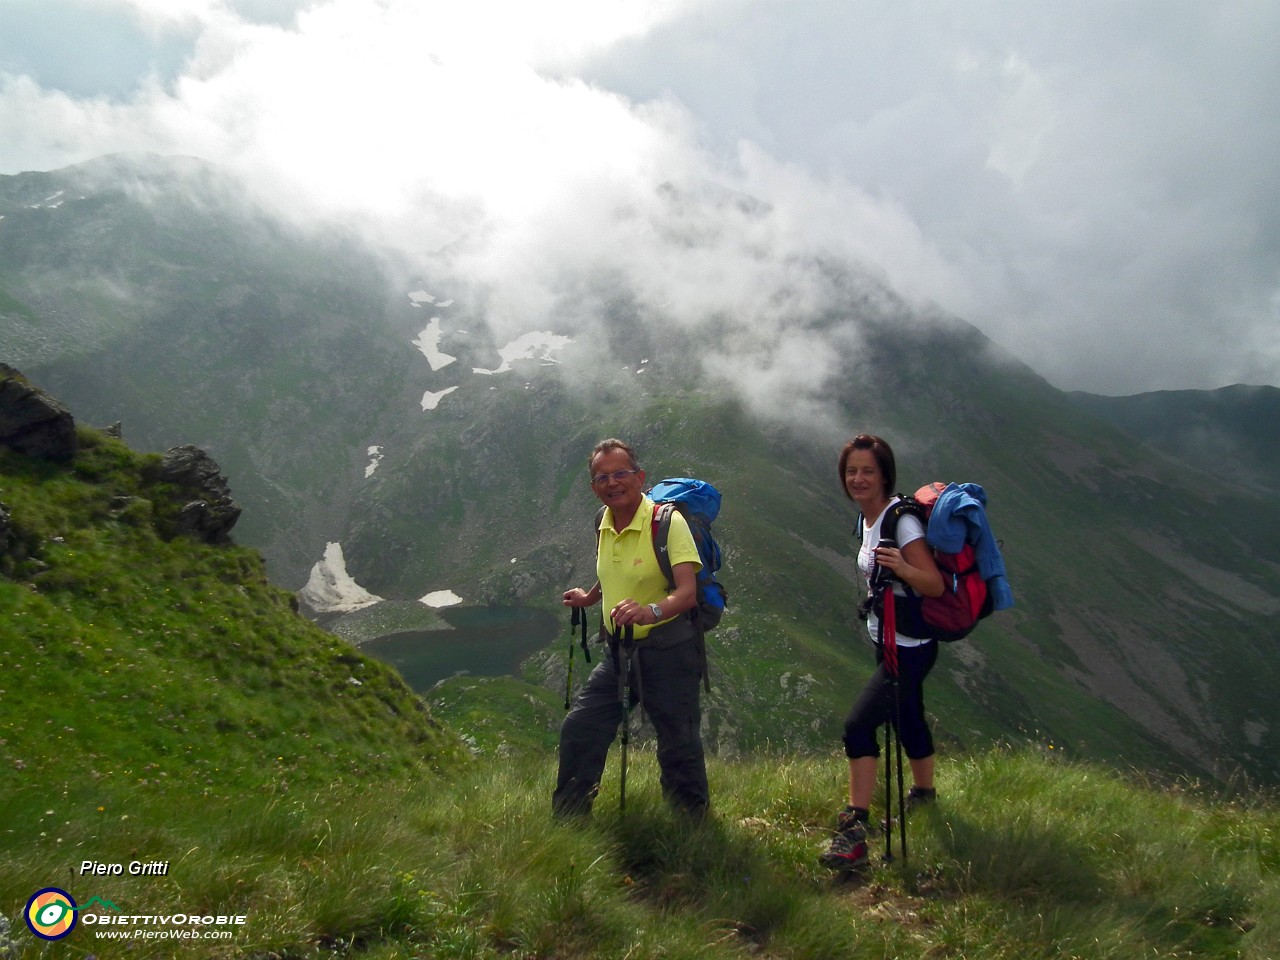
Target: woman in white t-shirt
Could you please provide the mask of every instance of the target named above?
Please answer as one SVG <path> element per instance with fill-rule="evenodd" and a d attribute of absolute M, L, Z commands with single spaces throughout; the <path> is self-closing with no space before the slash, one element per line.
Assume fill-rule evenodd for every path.
<path fill-rule="evenodd" d="M 876 647 L 877 666 L 845 720 L 843 741 L 849 765 L 848 805 L 838 815 L 835 835 L 820 860 L 835 869 L 848 869 L 867 860 L 866 826 L 877 777 L 879 750 L 877 730 L 891 721 L 910 762 L 913 784 L 907 799 L 909 806 L 934 799 L 934 745 L 924 709 L 923 683 L 938 657 L 936 639 L 897 632 L 898 688 L 895 695 L 880 642 L 878 619 L 874 610 L 867 615 L 871 641 Z M 839 458 L 839 475 L 845 492 L 859 508 L 863 529 L 857 565 L 868 584 L 878 569 L 892 575 L 894 594 L 907 597 L 904 583 L 918 596 L 939 596 L 946 586 L 924 538 L 925 532 L 919 518 L 904 512 L 897 516 L 894 547 L 879 547 L 882 524 L 898 499 L 893 493 L 896 482 L 896 466 L 892 450 L 882 438 L 862 433 L 846 444 Z"/>

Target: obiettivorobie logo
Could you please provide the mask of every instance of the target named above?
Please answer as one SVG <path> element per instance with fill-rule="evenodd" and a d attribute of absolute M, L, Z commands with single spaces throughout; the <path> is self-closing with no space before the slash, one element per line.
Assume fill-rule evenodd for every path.
<path fill-rule="evenodd" d="M 114 903 L 99 897 L 93 897 L 82 907 L 78 906 L 72 896 L 61 888 L 49 887 L 36 892 L 29 900 L 24 915 L 28 927 L 35 936 L 48 941 L 60 940 L 70 934 L 77 924 L 78 912 L 99 903 L 103 908 L 119 912 Z"/>
<path fill-rule="evenodd" d="M 24 915 L 27 926 L 35 936 L 48 941 L 62 940 L 81 924 L 97 928 L 95 936 L 113 939 L 229 939 L 234 931 L 247 923 L 247 915 L 209 915 L 196 913 L 140 914 L 122 914 L 118 906 L 105 898 L 94 896 L 80 906 L 67 891 L 54 887 L 47 887 L 36 892 L 29 900 Z"/>

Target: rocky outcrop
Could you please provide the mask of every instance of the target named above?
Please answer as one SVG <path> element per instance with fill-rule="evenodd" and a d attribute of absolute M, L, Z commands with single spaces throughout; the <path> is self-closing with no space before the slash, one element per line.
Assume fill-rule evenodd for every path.
<path fill-rule="evenodd" d="M 74 419 L 68 409 L 59 401 L 28 382 L 18 370 L 0 362 L 0 444 L 24 454 L 60 462 L 67 462 L 75 458 L 78 448 Z"/>
<path fill-rule="evenodd" d="M 63 462 L 75 460 L 79 447 L 74 418 L 60 401 L 34 386 L 17 369 L 0 362 L 0 444 L 25 455 Z M 216 462 L 204 451 L 190 444 L 167 450 L 153 480 L 173 485 L 189 497 L 172 523 L 178 532 L 211 544 L 226 543 L 243 509 L 231 496 L 229 485 Z M 0 559 L 14 553 L 14 531 L 7 509 L 0 504 Z M 103 432 L 108 436 L 120 437 L 120 427 L 118 423 Z M 113 502 L 113 509 L 126 509 L 129 504 Z"/>
<path fill-rule="evenodd" d="M 191 444 L 169 449 L 163 456 L 158 479 L 190 490 L 196 495 L 182 507 L 177 522 L 179 531 L 211 544 L 228 542 L 230 533 L 243 509 L 231 496 L 230 488 L 217 463 L 203 450 Z"/>

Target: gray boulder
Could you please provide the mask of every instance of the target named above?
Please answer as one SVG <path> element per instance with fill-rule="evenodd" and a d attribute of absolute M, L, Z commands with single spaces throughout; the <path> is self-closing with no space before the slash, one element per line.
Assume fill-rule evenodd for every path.
<path fill-rule="evenodd" d="M 62 462 L 72 461 L 79 449 L 73 417 L 67 408 L 58 400 L 30 384 L 20 372 L 6 364 L 0 363 L 0 444 L 27 455 Z"/>
<path fill-rule="evenodd" d="M 169 449 L 163 456 L 158 479 L 190 490 L 196 495 L 181 510 L 178 522 L 180 531 L 208 543 L 225 543 L 243 509 L 231 496 L 230 488 L 217 463 L 203 450 L 190 444 Z"/>

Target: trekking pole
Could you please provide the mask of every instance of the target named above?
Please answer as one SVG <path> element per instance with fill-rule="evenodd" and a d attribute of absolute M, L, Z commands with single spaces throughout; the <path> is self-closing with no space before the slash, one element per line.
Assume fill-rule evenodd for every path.
<path fill-rule="evenodd" d="M 901 690 L 898 672 L 898 662 L 896 638 L 896 611 L 890 594 L 890 602 L 885 608 L 885 640 L 887 647 L 892 648 L 894 712 L 894 722 L 897 727 L 897 736 L 895 740 L 897 772 L 898 810 L 898 832 L 903 864 L 907 863 L 906 805 L 904 785 L 904 765 L 901 726 L 902 715 L 901 706 Z M 891 831 L 888 845 L 891 846 Z"/>
<path fill-rule="evenodd" d="M 581 635 L 580 644 L 583 651 L 585 661 L 590 665 L 591 659 L 587 636 L 587 629 L 588 617 L 585 609 L 574 607 L 571 614 L 571 627 L 568 651 L 568 664 L 564 707 L 566 711 L 570 709 L 573 672 L 573 666 L 575 635 L 579 625 L 581 628 Z"/>
<path fill-rule="evenodd" d="M 619 649 L 625 652 L 625 656 L 619 656 L 620 665 L 619 688 L 623 711 L 620 736 L 621 744 L 620 812 L 625 812 L 626 787 L 629 737 L 629 722 L 631 705 L 630 674 L 631 659 L 633 644 L 633 626 L 627 625 L 618 644 Z M 615 639 L 619 635 L 615 631 Z"/>
<path fill-rule="evenodd" d="M 893 574 L 886 569 L 878 567 L 875 573 L 881 604 L 881 613 L 878 624 L 879 637 L 884 665 L 892 690 L 894 711 L 886 719 L 885 746 L 885 823 L 886 845 L 883 860 L 888 863 L 893 861 L 892 848 L 893 824 L 892 784 L 895 755 L 897 763 L 896 774 L 899 812 L 898 823 L 900 843 L 904 864 L 907 859 L 903 757 L 903 748 L 901 736 L 901 707 L 898 652 L 896 641 L 896 611 L 892 586 Z M 895 540 L 882 539 L 876 548 L 886 548 L 896 546 Z M 895 727 L 897 735 L 895 739 L 892 735 Z"/>
<path fill-rule="evenodd" d="M 892 789 L 893 747 L 893 715 L 887 715 L 885 722 L 884 749 L 884 828 L 886 843 L 882 859 L 885 863 L 893 861 L 892 846 Z M 878 625 L 878 638 L 880 642 L 882 657 L 887 675 L 893 684 L 897 666 L 891 669 L 889 651 L 885 644 L 884 590 L 881 591 L 882 613 Z"/>
<path fill-rule="evenodd" d="M 589 665 L 591 662 L 591 657 L 588 640 L 588 616 L 586 610 L 581 609 L 580 626 L 581 631 L 580 638 L 580 645 L 584 655 L 585 662 Z"/>
<path fill-rule="evenodd" d="M 573 675 L 573 654 L 578 624 L 581 618 L 579 608 L 574 606 L 571 610 L 571 626 L 568 650 L 568 661 L 564 707 L 566 711 L 570 709 L 571 692 Z"/>

